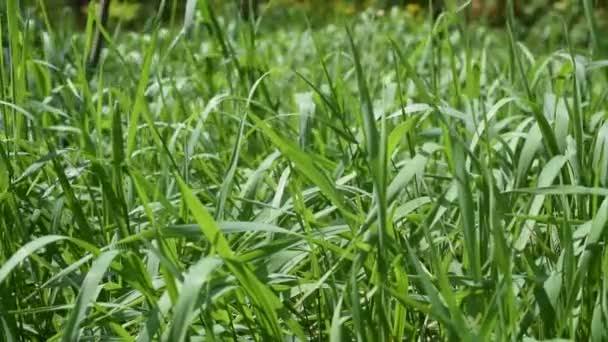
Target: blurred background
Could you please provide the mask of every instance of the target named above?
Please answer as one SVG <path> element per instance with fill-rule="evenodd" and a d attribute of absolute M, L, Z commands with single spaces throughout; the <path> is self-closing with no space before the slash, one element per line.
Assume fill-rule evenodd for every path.
<path fill-rule="evenodd" d="M 345 21 L 364 12 L 371 18 L 379 19 L 389 15 L 398 16 L 406 30 L 415 26 L 428 24 L 428 18 L 436 17 L 446 8 L 458 8 L 467 3 L 466 10 L 458 12 L 466 19 L 460 22 L 475 24 L 484 29 L 501 30 L 505 28 L 507 0 L 433 0 L 432 5 L 429 0 L 253 0 L 257 2 L 259 18 L 258 33 L 279 30 L 300 30 L 308 26 L 313 28 L 328 25 L 342 26 Z M 580 48 L 589 47 L 588 20 L 590 15 L 598 32 L 604 33 L 608 31 L 608 0 L 595 0 L 591 11 L 586 12 L 582 0 L 514 0 L 515 18 L 514 32 L 518 40 L 529 44 L 533 52 L 537 48 L 549 48 L 563 41 L 564 28 L 568 28 L 569 37 L 574 45 Z M 23 19 L 31 19 L 33 33 L 48 30 L 54 31 L 56 38 L 55 45 L 66 45 L 57 51 L 65 51 L 56 55 L 64 55 L 70 50 L 71 38 L 80 39 L 73 32 L 84 32 L 89 14 L 95 15 L 100 1 L 76 0 L 20 0 Z M 162 25 L 173 32 L 181 27 L 185 9 L 186 0 L 111 0 L 108 28 L 118 38 L 117 32 L 130 31 L 137 33 L 148 33 L 162 6 Z M 239 10 L 243 0 L 208 0 L 219 17 L 235 19 L 241 17 Z M 604 51 L 608 51 L 608 41 L 600 39 L 597 44 Z M 7 1 L 0 0 L 0 6 Z M 230 20 L 224 22 L 240 22 Z"/>
<path fill-rule="evenodd" d="M 335 20 L 336 16 L 352 15 L 364 10 L 376 10 L 379 14 L 392 8 L 400 10 L 413 17 L 423 16 L 428 12 L 429 0 L 270 0 L 258 0 L 260 11 L 267 18 L 285 17 L 292 14 L 307 18 L 315 23 L 330 20 Z M 574 0 L 514 0 L 518 13 L 518 18 L 527 23 L 532 23 L 552 13 L 562 16 L 572 25 L 584 15 L 582 1 Z M 112 0 L 110 14 L 112 20 L 119 21 L 128 27 L 136 28 L 145 25 L 161 4 L 161 0 Z M 87 11 L 91 4 L 95 5 L 96 1 L 80 0 L 26 0 L 24 4 L 31 9 L 45 7 L 52 19 L 63 20 L 68 15 L 73 18 L 74 23 L 82 26 L 86 19 Z M 475 19 L 483 19 L 495 23 L 503 22 L 505 1 L 501 0 L 472 0 L 469 9 L 469 15 Z M 182 0 L 165 0 L 165 20 L 169 23 L 177 23 L 181 19 L 186 1 Z M 596 0 L 596 7 L 593 12 L 600 27 L 606 26 L 606 11 L 608 0 Z M 240 0 L 209 0 L 221 11 L 230 12 L 233 8 L 236 15 Z M 458 6 L 466 1 L 440 1 L 434 0 L 434 7 L 439 10 L 443 2 Z"/>

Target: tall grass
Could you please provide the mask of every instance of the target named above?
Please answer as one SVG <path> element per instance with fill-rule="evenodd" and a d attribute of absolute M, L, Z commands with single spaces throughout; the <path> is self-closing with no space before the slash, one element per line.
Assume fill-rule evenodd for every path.
<path fill-rule="evenodd" d="M 85 33 L 66 34 L 66 26 L 47 19 L 44 27 L 27 20 L 18 0 L 6 0 L 0 6 L 0 112 L 0 337 L 6 341 L 72 340 L 325 340 L 392 341 L 417 340 L 541 340 L 557 338 L 600 341 L 605 339 L 608 258 L 604 230 L 608 223 L 608 127 L 605 104 L 607 82 L 598 29 L 585 1 L 587 27 L 592 49 L 557 22 L 547 28 L 562 44 L 557 51 L 548 50 L 537 35 L 526 38 L 511 13 L 504 31 L 462 21 L 462 13 L 448 12 L 428 20 L 396 11 L 378 17 L 369 10 L 348 21 L 347 28 L 336 25 L 313 27 L 291 22 L 268 30 L 264 11 L 258 20 L 243 21 L 203 1 L 188 9 L 187 30 L 179 31 L 154 20 L 146 32 L 102 31 L 109 43 L 97 70 L 86 68 L 86 44 L 96 24 L 90 19 Z"/>

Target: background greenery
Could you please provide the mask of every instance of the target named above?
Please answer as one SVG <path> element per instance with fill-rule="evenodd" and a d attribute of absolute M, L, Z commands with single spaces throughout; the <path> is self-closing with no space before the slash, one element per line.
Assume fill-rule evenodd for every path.
<path fill-rule="evenodd" d="M 466 21 L 462 12 L 449 11 L 437 17 L 410 9 L 324 10 L 306 5 L 269 8 L 258 21 L 242 21 L 231 3 L 222 5 L 199 1 L 186 14 L 169 0 L 165 22 L 139 12 L 129 29 L 127 17 L 115 16 L 105 35 L 108 41 L 101 64 L 94 71 L 85 67 L 87 45 L 94 27 L 93 17 L 79 30 L 62 8 L 8 0 L 0 3 L 0 213 L 0 339 L 9 341 L 138 340 L 372 341 L 433 340 L 605 340 L 608 317 L 608 255 L 605 232 L 608 221 L 608 128 L 606 105 L 608 82 L 600 10 L 592 11 L 591 1 L 572 2 L 570 12 L 552 4 L 528 27 L 509 15 L 506 26 L 490 27 L 482 19 Z"/>

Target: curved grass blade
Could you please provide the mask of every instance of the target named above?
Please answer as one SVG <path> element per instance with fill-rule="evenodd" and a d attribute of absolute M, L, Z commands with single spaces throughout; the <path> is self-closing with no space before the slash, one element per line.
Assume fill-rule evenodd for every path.
<path fill-rule="evenodd" d="M 127 150 L 126 157 L 130 158 L 135 148 L 138 125 L 140 114 L 145 111 L 144 107 L 147 106 L 146 102 L 145 92 L 151 72 L 152 61 L 156 45 L 157 34 L 158 30 L 155 30 L 152 37 L 152 41 L 150 42 L 146 51 L 143 66 L 140 75 L 136 93 L 135 96 L 135 102 L 131 111 L 131 116 L 129 122 L 127 141 Z"/>
<path fill-rule="evenodd" d="M 249 266 L 236 259 L 234 254 L 227 240 L 221 231 L 217 223 L 184 182 L 179 175 L 175 174 L 180 189 L 185 202 L 191 213 L 205 236 L 229 268 L 256 306 L 260 315 L 260 319 L 264 332 L 270 337 L 281 339 L 281 331 L 277 316 L 277 310 L 281 308 L 282 304 L 270 288 L 266 287 L 249 268 Z"/>
<path fill-rule="evenodd" d="M 604 197 L 608 196 L 608 188 L 593 187 L 589 187 L 568 185 L 556 185 L 554 186 L 549 186 L 533 188 L 522 188 L 510 190 L 503 192 L 504 194 L 513 193 L 528 193 L 538 195 L 581 195 L 600 196 Z"/>
<path fill-rule="evenodd" d="M 552 158 L 543 169 L 539 177 L 537 186 L 541 188 L 546 187 L 552 184 L 558 176 L 566 162 L 567 158 L 563 156 L 557 156 Z M 524 225 L 521 232 L 514 245 L 517 250 L 523 250 L 529 241 L 534 223 L 532 220 L 527 220 Z M 533 200 L 528 213 L 531 216 L 537 216 L 541 211 L 545 197 L 544 195 L 536 195 Z"/>
<path fill-rule="evenodd" d="M 585 241 L 585 246 L 584 251 L 579 260 L 578 266 L 576 270 L 575 279 L 568 303 L 568 309 L 572 307 L 577 299 L 580 295 L 581 287 L 585 279 L 587 278 L 592 258 L 598 254 L 598 245 L 605 235 L 606 228 L 608 227 L 608 198 L 605 198 L 596 215 L 593 219 L 591 229 Z"/>
<path fill-rule="evenodd" d="M 191 316 L 193 312 L 202 288 L 207 281 L 212 272 L 221 265 L 221 260 L 216 258 L 203 258 L 190 268 L 184 280 L 184 283 L 181 289 L 179 297 L 174 309 L 174 313 L 171 320 L 171 326 L 166 341 L 184 341 L 190 325 Z"/>
<path fill-rule="evenodd" d="M 247 121 L 247 114 L 245 113 L 241 119 L 241 121 L 238 133 L 233 150 L 231 155 L 229 167 L 221 187 L 216 211 L 216 220 L 223 220 L 224 216 L 225 207 L 226 201 L 232 189 L 232 186 L 238 164 L 240 153 L 241 143 L 244 133 L 245 126 Z"/>
<path fill-rule="evenodd" d="M 181 178 L 180 176 L 176 174 L 176 178 L 186 204 L 198 224 L 199 228 L 218 254 L 223 258 L 230 258 L 234 255 L 227 240 L 226 239 L 215 221 L 208 211 L 200 202 Z"/>
<path fill-rule="evenodd" d="M 283 138 L 273 130 L 271 126 L 253 114 L 249 115 L 256 124 L 270 139 L 276 147 L 280 150 L 282 154 L 294 163 L 299 172 L 313 183 L 318 186 L 321 191 L 335 206 L 339 208 L 341 213 L 346 217 L 355 222 L 359 222 L 361 219 L 350 211 L 345 202 L 343 196 L 339 193 L 334 185 L 320 169 L 314 164 L 314 160 L 306 153 L 300 149 L 297 145 Z"/>
<path fill-rule="evenodd" d="M 62 341 L 67 342 L 75 341 L 79 339 L 80 331 L 80 324 L 85 318 L 88 306 L 95 301 L 99 293 L 99 284 L 112 261 L 120 254 L 120 250 L 110 250 L 101 254 L 93 263 L 84 280 L 77 298 L 74 307 L 69 316 L 63 331 Z"/>
<path fill-rule="evenodd" d="M 342 329 L 343 319 L 341 316 L 341 312 L 343 297 L 340 297 L 334 309 L 334 313 L 332 317 L 329 341 L 332 342 L 339 342 L 343 341 Z"/>
<path fill-rule="evenodd" d="M 10 274 L 10 272 L 24 260 L 38 250 L 49 244 L 59 241 L 69 239 L 68 237 L 56 235 L 48 235 L 36 239 L 28 243 L 22 247 L 5 262 L 0 268 L 0 283 L 2 283 L 6 277 Z"/>

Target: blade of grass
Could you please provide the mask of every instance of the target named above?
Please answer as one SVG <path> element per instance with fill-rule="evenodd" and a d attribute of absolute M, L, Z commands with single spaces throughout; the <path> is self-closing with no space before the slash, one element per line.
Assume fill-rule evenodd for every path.
<path fill-rule="evenodd" d="M 221 265 L 221 260 L 213 258 L 202 258 L 189 269 L 180 292 L 177 304 L 175 306 L 170 329 L 166 341 L 185 341 L 190 325 L 191 317 L 201 291 L 205 283 L 209 281 L 209 278 L 212 272 Z"/>
<path fill-rule="evenodd" d="M 100 254 L 89 269 L 80 289 L 73 308 L 63 329 L 62 341 L 66 342 L 78 340 L 80 335 L 80 323 L 85 319 L 87 310 L 89 305 L 94 302 L 99 294 L 100 289 L 98 286 L 111 263 L 120 254 L 120 250 L 110 250 Z"/>

